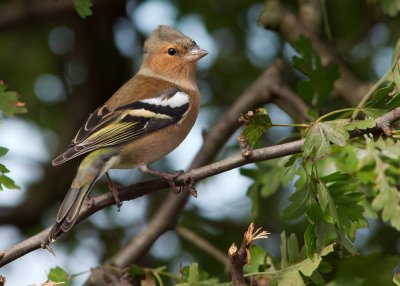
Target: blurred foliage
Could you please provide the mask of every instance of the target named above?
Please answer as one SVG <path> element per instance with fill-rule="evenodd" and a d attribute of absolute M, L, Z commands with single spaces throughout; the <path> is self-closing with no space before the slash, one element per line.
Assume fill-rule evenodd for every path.
<path fill-rule="evenodd" d="M 91 0 L 74 0 L 74 5 L 77 12 L 82 18 L 85 18 L 92 15 L 92 10 L 91 8 L 93 4 Z"/>
<path fill-rule="evenodd" d="M 278 1 L 298 17 L 303 3 L 316 2 L 324 4 L 323 25 L 316 30 L 319 36 L 350 71 L 370 88 L 363 103 L 356 108 L 348 106 L 333 91 L 340 75 L 336 64 L 326 66 L 318 53 L 313 39 L 302 36 L 291 44 L 276 30 L 266 31 L 256 24 L 258 15 L 270 1 L 233 0 L 201 1 L 164 1 L 176 14 L 170 22 L 178 26 L 183 23 L 195 35 L 202 27 L 215 45 L 215 60 L 198 72 L 199 86 L 204 96 L 203 107 L 207 126 L 212 126 L 217 119 L 276 57 L 284 58 L 287 66 L 283 75 L 285 83 L 310 105 L 310 113 L 316 121 L 290 125 L 281 134 L 270 128 L 282 120 L 269 109 L 258 109 L 245 124 L 244 135 L 252 146 L 259 147 L 290 138 L 306 138 L 302 154 L 262 162 L 240 169 L 241 175 L 249 180 L 248 197 L 225 207 L 231 209 L 251 205 L 243 217 L 226 215 L 220 210 L 203 209 L 193 204 L 185 209 L 179 222 L 225 253 L 232 242 L 241 240 L 248 221 L 252 219 L 272 233 L 271 237 L 251 249 L 252 264 L 246 266 L 246 278 L 253 277 L 261 284 L 281 285 L 392 285 L 399 282 L 396 267 L 399 260 L 400 198 L 399 187 L 400 147 L 394 138 L 349 138 L 354 129 L 364 130 L 375 127 L 375 118 L 399 106 L 399 69 L 397 56 L 390 62 L 390 53 L 398 50 L 400 0 L 305 1 L 285 0 Z M 20 118 L 37 127 L 51 157 L 67 145 L 88 114 L 104 101 L 135 72 L 141 61 L 141 43 L 147 35 L 143 26 L 150 25 L 154 16 L 142 18 L 134 11 L 157 0 L 102 1 L 76 0 L 68 7 L 57 6 L 59 1 L 33 0 L 28 6 L 24 1 L 0 0 L 0 79 L 19 92 L 22 97 L 0 85 L 0 109 L 6 116 L 23 111 L 20 99 L 29 106 L 29 113 Z M 190 241 L 177 237 L 178 246 L 171 256 L 166 257 L 154 250 L 140 260 L 140 265 L 132 265 L 127 272 L 151 284 L 222 285 L 230 280 L 223 265 Z M 1 224 L 15 225 L 26 237 L 53 223 L 60 201 L 68 188 L 76 168 L 76 162 L 55 168 L 43 161 L 34 166 L 43 174 L 22 187 L 27 190 L 24 200 L 0 215 Z M 145 225 L 147 218 L 157 211 L 166 193 L 150 195 L 142 218 L 130 217 L 118 222 L 114 207 L 103 210 L 104 222 L 100 223 L 95 217 L 82 223 L 61 242 L 70 254 L 84 246 L 100 263 L 114 254 Z M 49 271 L 49 279 L 54 282 L 73 282 L 66 263 Z M 3 162 L 0 166 L 0 189 L 18 187 L 7 175 L 8 170 Z M 8 149 L 0 146 L 0 159 L 8 158 L 22 165 L 26 162 L 17 156 L 4 156 Z M 244 191 L 236 186 L 227 185 L 232 194 Z M 143 177 L 121 178 L 124 185 Z M 172 163 L 164 160 L 158 166 L 167 170 Z M 239 144 L 230 142 L 236 152 L 240 152 Z M 26 9 L 26 14 L 10 13 L 20 9 Z M 220 185 L 209 187 L 217 193 Z M 28 137 L 23 143 L 30 150 Z M 122 52 L 128 42 L 129 53 Z M 96 190 L 107 189 L 99 183 Z M 194 26 L 197 18 L 203 26 Z M 88 236 L 93 246 L 87 248 Z M 43 7 L 47 8 L 35 10 L 28 7 Z M 228 148 L 222 152 L 233 152 Z"/>

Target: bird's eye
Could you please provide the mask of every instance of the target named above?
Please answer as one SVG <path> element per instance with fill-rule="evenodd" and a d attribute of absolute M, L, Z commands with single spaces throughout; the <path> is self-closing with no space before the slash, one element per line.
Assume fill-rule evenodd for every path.
<path fill-rule="evenodd" d="M 171 56 L 173 56 L 177 53 L 176 49 L 173 48 L 169 48 L 168 50 L 168 54 Z"/>

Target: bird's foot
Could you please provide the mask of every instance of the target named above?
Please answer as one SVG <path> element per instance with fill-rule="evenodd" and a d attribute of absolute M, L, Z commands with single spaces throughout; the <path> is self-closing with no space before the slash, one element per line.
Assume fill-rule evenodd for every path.
<path fill-rule="evenodd" d="M 115 205 L 117 206 L 118 210 L 119 211 L 122 205 L 122 203 L 119 197 L 119 187 L 113 182 L 111 180 L 107 172 L 106 174 L 106 178 L 109 189 L 112 193 L 115 201 Z"/>
<path fill-rule="evenodd" d="M 165 179 L 168 183 L 170 187 L 170 188 L 174 194 L 179 194 L 181 191 L 182 187 L 177 187 L 174 180 L 178 177 L 184 173 L 184 171 L 182 170 L 167 172 L 163 172 L 148 168 L 147 166 L 141 166 L 137 168 L 143 172 L 149 173 L 158 177 Z"/>
<path fill-rule="evenodd" d="M 92 197 L 88 196 L 85 198 L 85 205 L 89 208 L 91 208 L 94 204 L 94 199 Z"/>
<path fill-rule="evenodd" d="M 182 189 L 187 188 L 191 195 L 195 198 L 197 198 L 197 191 L 194 186 L 195 181 L 194 181 L 192 177 L 188 176 L 184 181 L 184 186 L 183 184 Z"/>

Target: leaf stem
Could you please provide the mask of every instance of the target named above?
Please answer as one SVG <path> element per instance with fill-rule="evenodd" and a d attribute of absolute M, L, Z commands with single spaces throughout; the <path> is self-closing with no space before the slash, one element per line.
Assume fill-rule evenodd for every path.
<path fill-rule="evenodd" d="M 365 104 L 372 96 L 379 86 L 386 81 L 387 81 L 391 73 L 392 75 L 392 69 L 390 69 L 390 70 L 386 72 L 387 73 L 376 82 L 362 99 L 357 106 L 357 108 L 353 114 L 351 118 L 354 119 L 358 116 L 360 110 Z"/>
<path fill-rule="evenodd" d="M 272 127 L 297 127 L 304 128 L 308 128 L 311 126 L 308 124 L 276 124 L 272 123 L 271 126 Z"/>
<path fill-rule="evenodd" d="M 320 122 L 324 119 L 335 114 L 342 113 L 349 111 L 361 110 L 363 109 L 359 107 L 355 107 L 353 108 L 346 108 L 333 111 L 326 114 L 320 117 L 316 120 L 316 122 Z"/>

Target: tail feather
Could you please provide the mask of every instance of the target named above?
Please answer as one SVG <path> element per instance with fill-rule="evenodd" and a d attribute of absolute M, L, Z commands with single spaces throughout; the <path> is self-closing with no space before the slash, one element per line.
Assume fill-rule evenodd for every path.
<path fill-rule="evenodd" d="M 100 149 L 88 154 L 80 165 L 75 178 L 59 210 L 56 223 L 53 227 L 50 233 L 49 240 L 54 241 L 58 239 L 62 234 L 69 231 L 75 224 L 79 214 L 82 205 L 96 181 L 112 167 L 119 162 L 119 157 L 115 155 L 115 149 Z"/>
<path fill-rule="evenodd" d="M 53 228 L 50 235 L 50 240 L 53 241 L 58 239 L 63 233 L 67 232 L 74 226 L 79 214 L 81 208 L 83 203 L 88 195 L 95 181 L 93 183 L 88 185 L 85 185 L 80 188 L 70 188 L 59 210 L 56 223 Z"/>

